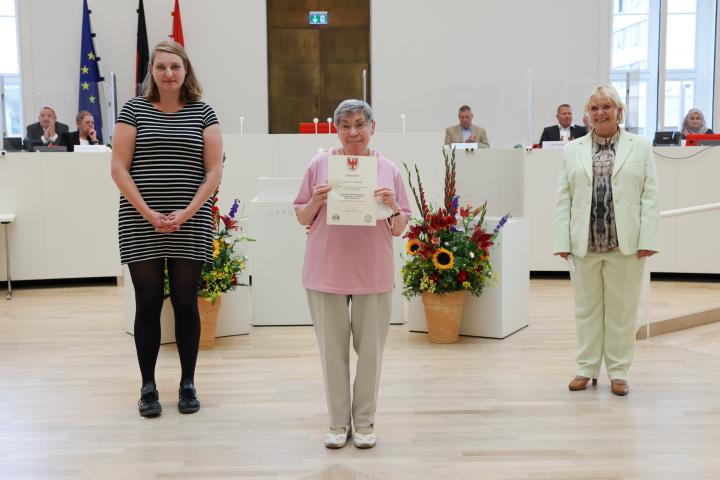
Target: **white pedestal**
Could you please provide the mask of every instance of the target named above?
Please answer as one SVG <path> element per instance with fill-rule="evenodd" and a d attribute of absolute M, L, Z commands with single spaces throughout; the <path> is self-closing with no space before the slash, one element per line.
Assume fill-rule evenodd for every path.
<path fill-rule="evenodd" d="M 250 327 L 252 319 L 251 287 L 246 285 L 240 285 L 233 291 L 222 294 L 222 304 L 218 318 L 216 337 L 250 334 Z M 124 300 L 124 306 L 126 321 L 126 331 L 134 335 L 135 299 L 132 281 L 128 268 L 125 264 L 123 268 Z M 169 298 L 164 301 L 161 313 L 161 344 L 175 343 L 175 329 L 174 314 L 171 302 Z"/>
<path fill-rule="evenodd" d="M 528 222 L 522 218 L 511 218 L 498 235 L 498 244 L 491 251 L 491 262 L 498 276 L 498 282 L 487 286 L 479 298 L 468 294 L 464 309 L 460 335 L 496 338 L 504 338 L 528 325 L 529 277 Z M 423 304 L 420 297 L 415 297 L 409 302 L 408 317 L 408 327 L 410 331 L 426 332 L 427 328 Z M 498 218 L 486 218 L 486 223 L 491 230 L 497 222 Z"/>
<path fill-rule="evenodd" d="M 251 293 L 252 287 L 245 285 L 240 285 L 234 290 L 226 293 L 222 295 L 222 303 L 219 314 L 216 333 L 216 337 L 220 337 L 249 334 L 250 333 L 253 310 Z"/>
<path fill-rule="evenodd" d="M 264 178 L 260 177 L 257 186 L 258 196 L 251 201 L 249 212 L 249 235 L 257 241 L 250 244 L 252 263 L 252 290 L 254 310 L 253 325 L 258 326 L 283 325 L 312 325 L 307 305 L 305 291 L 302 285 L 302 269 L 306 239 L 305 228 L 298 223 L 292 203 L 299 189 L 301 178 Z"/>
<path fill-rule="evenodd" d="M 258 196 L 252 200 L 250 207 L 249 235 L 257 241 L 250 244 L 252 265 L 251 269 L 254 312 L 253 324 L 257 326 L 288 325 L 312 325 L 305 292 L 302 286 L 302 270 L 306 241 L 305 228 L 298 223 L 292 203 L 300 186 L 301 178 L 266 178 L 260 177 L 257 186 Z M 402 263 L 398 253 L 404 250 L 405 241 L 401 238 L 394 238 L 395 260 L 395 289 L 393 293 L 393 308 L 391 316 L 391 324 L 404 324 L 403 300 L 401 293 L 401 281 L 400 270 Z"/>

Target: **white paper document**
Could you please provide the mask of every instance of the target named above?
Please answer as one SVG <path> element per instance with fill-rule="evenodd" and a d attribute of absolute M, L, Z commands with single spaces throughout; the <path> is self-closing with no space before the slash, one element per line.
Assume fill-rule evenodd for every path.
<path fill-rule="evenodd" d="M 106 145 L 98 144 L 93 145 L 74 145 L 74 153 L 91 153 L 106 152 L 110 151 Z"/>
<path fill-rule="evenodd" d="M 327 200 L 327 225 L 375 226 L 378 209 L 377 203 L 374 197 L 374 190 L 377 185 L 377 158 L 373 156 L 361 156 L 331 155 L 328 159 L 328 184 L 331 188 Z"/>
<path fill-rule="evenodd" d="M 571 143 L 568 141 L 564 141 L 560 140 L 562 141 L 543 141 L 542 144 L 542 148 L 545 149 L 558 149 L 562 150 L 568 143 Z"/>

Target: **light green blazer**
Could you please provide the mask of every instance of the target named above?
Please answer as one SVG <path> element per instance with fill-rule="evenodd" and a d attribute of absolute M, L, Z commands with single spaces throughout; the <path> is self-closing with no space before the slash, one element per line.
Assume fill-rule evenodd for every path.
<path fill-rule="evenodd" d="M 658 183 L 654 159 L 650 144 L 644 138 L 623 130 L 617 143 L 612 178 L 612 189 L 615 219 L 619 248 L 624 255 L 631 255 L 640 250 L 658 250 L 659 211 L 658 200 Z M 592 166 L 592 136 L 589 134 L 573 141 L 565 147 L 556 196 L 554 224 L 554 253 L 569 252 L 578 257 L 586 256 L 588 248 L 593 177 Z"/>

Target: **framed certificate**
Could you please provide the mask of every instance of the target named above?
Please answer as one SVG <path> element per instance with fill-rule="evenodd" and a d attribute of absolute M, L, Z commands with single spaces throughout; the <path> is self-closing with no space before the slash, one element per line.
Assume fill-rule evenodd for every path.
<path fill-rule="evenodd" d="M 327 225 L 376 226 L 377 203 L 374 197 L 374 190 L 377 185 L 377 158 L 373 156 L 330 155 L 328 159 L 328 184 L 331 188 L 327 200 Z"/>

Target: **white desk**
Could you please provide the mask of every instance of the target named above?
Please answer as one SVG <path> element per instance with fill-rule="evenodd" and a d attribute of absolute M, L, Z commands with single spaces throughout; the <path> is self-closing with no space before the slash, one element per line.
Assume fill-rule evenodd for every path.
<path fill-rule="evenodd" d="M 7 286 L 6 300 L 10 300 L 12 297 L 12 285 L 10 263 L 10 246 L 8 232 L 8 225 L 14 222 L 16 217 L 14 213 L 0 213 L 0 224 L 3 226 L 5 242 L 5 251 Z"/>
<path fill-rule="evenodd" d="M 0 158 L 0 212 L 14 212 L 22 220 L 11 227 L 13 280 L 104 277 L 121 275 L 117 237 L 117 214 L 119 194 L 109 175 L 110 153 L 9 153 Z M 489 215 L 499 216 L 507 212 L 528 219 L 530 234 L 530 271 L 561 270 L 565 267 L 552 253 L 552 231 L 554 200 L 562 152 L 557 150 L 480 149 L 472 152 L 458 151 L 458 191 L 463 202 L 488 200 Z M 225 212 L 235 197 L 248 204 L 257 194 L 256 177 L 301 177 L 318 147 L 338 146 L 338 138 L 332 135 L 225 135 L 223 139 L 227 158 L 220 195 L 220 207 Z M 717 202 L 718 197 L 713 181 L 720 176 L 720 149 L 700 147 L 656 147 L 660 194 L 660 210 Z M 650 265 L 654 272 L 701 273 L 720 274 L 720 256 L 703 254 L 713 250 L 720 232 L 719 211 L 662 220 L 660 253 Z M 442 196 L 443 163 L 441 153 L 441 135 L 437 133 L 385 134 L 374 134 L 371 146 L 384 154 L 401 168 L 404 160 L 411 168 L 416 162 L 421 170 L 429 198 L 435 205 Z M 0 279 L 5 277 L 5 264 L 0 260 Z M 265 268 L 251 258 L 252 270 Z M 301 229 L 294 229 L 301 244 L 304 240 Z"/>

